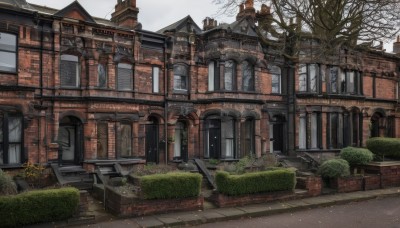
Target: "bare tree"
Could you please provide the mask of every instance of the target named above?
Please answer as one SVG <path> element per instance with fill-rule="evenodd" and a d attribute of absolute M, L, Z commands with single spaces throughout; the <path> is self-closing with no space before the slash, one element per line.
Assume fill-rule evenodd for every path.
<path fill-rule="evenodd" d="M 279 53 L 285 57 L 290 59 L 297 58 L 303 48 L 302 41 L 307 40 L 314 40 L 318 45 L 314 45 L 315 52 L 321 56 L 325 56 L 336 52 L 339 47 L 345 46 L 351 48 L 362 42 L 368 42 L 371 44 L 376 41 L 387 41 L 393 39 L 398 31 L 398 26 L 400 19 L 400 0 L 254 0 L 255 3 L 263 7 L 267 7 L 271 16 L 258 17 L 258 30 L 259 36 L 265 46 L 279 49 Z M 228 14 L 232 15 L 236 10 L 238 5 L 243 4 L 244 0 L 213 0 L 214 3 L 220 6 L 220 13 Z M 246 0 L 246 4 L 250 1 Z"/>

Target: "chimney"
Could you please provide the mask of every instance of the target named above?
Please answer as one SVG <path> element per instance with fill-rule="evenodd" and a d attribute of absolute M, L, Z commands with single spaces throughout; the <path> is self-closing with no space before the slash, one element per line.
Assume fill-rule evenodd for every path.
<path fill-rule="evenodd" d="M 400 36 L 397 36 L 397 38 L 396 42 L 393 43 L 393 52 L 396 54 L 400 54 Z"/>
<path fill-rule="evenodd" d="M 206 17 L 203 21 L 203 30 L 205 31 L 213 29 L 213 28 L 217 27 L 217 20 L 214 19 L 209 17 Z"/>
<path fill-rule="evenodd" d="M 136 6 L 136 0 L 118 0 L 116 5 L 115 6 L 115 11 L 116 12 L 112 13 L 111 21 L 115 23 L 120 26 L 129 28 L 134 29 L 138 22 L 138 20 L 137 22 L 139 10 Z"/>
<path fill-rule="evenodd" d="M 239 12 L 236 17 L 236 19 L 237 21 L 245 17 L 250 17 L 254 19 L 256 18 L 256 12 L 254 6 L 254 0 L 246 0 L 245 2 L 239 5 Z"/>

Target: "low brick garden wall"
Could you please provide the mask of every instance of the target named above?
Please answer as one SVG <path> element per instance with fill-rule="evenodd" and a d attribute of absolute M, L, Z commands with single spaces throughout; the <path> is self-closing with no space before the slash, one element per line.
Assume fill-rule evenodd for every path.
<path fill-rule="evenodd" d="M 318 176 L 310 176 L 308 177 L 297 177 L 297 181 L 296 186 L 297 189 L 303 189 L 307 190 L 308 194 L 308 196 L 310 196 L 312 197 L 321 195 L 322 191 L 322 178 Z"/>
<path fill-rule="evenodd" d="M 250 194 L 235 196 L 230 196 L 219 193 L 216 190 L 211 197 L 211 201 L 213 201 L 216 206 L 221 207 L 226 207 L 245 206 L 243 205 L 262 203 L 279 200 L 284 200 L 293 199 L 296 197 L 293 191 L 286 191 L 266 193 Z"/>
<path fill-rule="evenodd" d="M 105 187 L 106 200 L 105 204 L 107 210 L 117 216 L 122 217 L 139 216 L 170 212 L 178 211 L 201 210 L 203 209 L 204 197 L 185 198 L 181 199 L 149 200 L 141 199 L 135 196 L 128 196 L 122 195 L 117 192 L 111 187 Z"/>
<path fill-rule="evenodd" d="M 351 176 L 349 177 L 344 177 L 331 179 L 330 182 L 331 187 L 337 189 L 338 193 L 344 193 L 349 192 L 362 191 L 363 189 L 363 177 L 361 176 Z"/>

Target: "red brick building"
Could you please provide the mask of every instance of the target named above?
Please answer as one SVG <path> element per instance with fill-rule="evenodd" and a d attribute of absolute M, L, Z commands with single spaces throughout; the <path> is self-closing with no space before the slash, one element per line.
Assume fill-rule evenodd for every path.
<path fill-rule="evenodd" d="M 400 137 L 399 90 L 399 56 L 378 50 L 343 50 L 328 63 L 305 58 L 294 68 L 277 59 L 267 60 L 254 28 L 254 21 L 261 16 L 269 16 L 266 7 L 257 13 L 250 1 L 242 5 L 236 21 L 230 24 L 218 24 L 212 19 L 206 18 L 202 29 L 189 16 L 156 32 L 145 31 L 137 20 L 138 10 L 135 0 L 118 0 L 111 21 L 93 17 L 76 1 L 61 10 L 30 4 L 22 0 L 6 0 L 0 3 L 0 168 L 17 167 L 27 161 L 38 163 L 58 162 L 65 164 L 92 164 L 103 161 L 135 162 L 140 159 L 156 163 L 187 160 L 193 158 L 237 159 L 247 155 L 259 156 L 274 151 L 293 156 L 302 152 L 335 152 L 348 145 L 365 146 L 365 141 L 372 136 Z M 292 69 L 296 78 L 287 77 Z"/>

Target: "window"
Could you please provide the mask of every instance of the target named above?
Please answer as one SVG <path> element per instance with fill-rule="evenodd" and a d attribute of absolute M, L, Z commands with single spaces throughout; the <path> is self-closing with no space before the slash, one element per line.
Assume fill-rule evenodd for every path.
<path fill-rule="evenodd" d="M 322 133 L 321 124 L 321 114 L 318 112 L 311 112 L 313 113 L 305 114 L 301 114 L 300 116 L 299 129 L 299 149 L 317 149 L 321 148 L 321 131 Z"/>
<path fill-rule="evenodd" d="M 99 63 L 98 66 L 97 71 L 98 69 L 98 87 L 101 88 L 106 88 L 107 86 L 107 68 L 106 64 L 102 63 Z"/>
<path fill-rule="evenodd" d="M 255 153 L 255 122 L 253 118 L 248 118 L 242 125 L 242 156 L 247 155 L 254 155 Z"/>
<path fill-rule="evenodd" d="M 224 77 L 224 89 L 230 91 L 234 90 L 235 88 L 235 84 L 236 66 L 234 61 L 230 60 L 229 60 L 225 62 Z"/>
<path fill-rule="evenodd" d="M 79 71 L 78 56 L 70 55 L 61 55 L 60 72 L 60 83 L 61 87 L 71 87 L 75 88 L 79 86 Z"/>
<path fill-rule="evenodd" d="M 306 114 L 302 114 L 300 115 L 299 128 L 299 149 L 306 149 L 307 147 L 307 134 L 306 136 L 307 128 L 307 123 Z"/>
<path fill-rule="evenodd" d="M 361 141 L 362 135 L 362 114 L 357 110 L 353 110 L 351 113 L 351 128 L 352 146 L 355 147 L 361 147 L 362 143 L 362 139 Z"/>
<path fill-rule="evenodd" d="M 314 93 L 318 92 L 319 88 L 319 81 L 320 70 L 318 64 L 300 64 L 299 67 L 299 91 L 302 92 L 307 92 Z"/>
<path fill-rule="evenodd" d="M 254 91 L 254 69 L 252 65 L 247 61 L 244 61 L 242 64 L 242 77 L 243 85 L 242 83 L 243 89 L 243 91 Z"/>
<path fill-rule="evenodd" d="M 349 70 L 341 70 L 337 67 L 330 67 L 330 93 L 351 94 L 360 94 L 362 93 L 361 86 L 361 74 L 359 71 Z"/>
<path fill-rule="evenodd" d="M 343 148 L 343 114 L 339 113 L 329 113 L 328 116 L 328 125 L 327 129 L 328 143 L 328 147 L 331 149 L 339 149 Z"/>
<path fill-rule="evenodd" d="M 22 117 L 9 115 L 6 113 L 4 114 L 0 114 L 0 165 L 5 164 L 18 164 L 22 163 L 22 155 L 23 157 L 22 148 L 22 141 L 23 137 L 22 136 L 23 132 L 22 123 Z"/>
<path fill-rule="evenodd" d="M 120 157 L 131 157 L 133 156 L 132 149 L 132 128 L 131 124 L 125 123 L 120 123 L 118 128 L 117 135 L 118 138 L 117 151 L 118 152 Z"/>
<path fill-rule="evenodd" d="M 99 159 L 103 159 L 108 157 L 108 125 L 106 122 L 102 122 L 97 124 L 97 158 Z"/>
<path fill-rule="evenodd" d="M 0 71 L 15 73 L 16 73 L 17 63 L 17 40 L 16 35 L 5 33 L 0 33 Z"/>
<path fill-rule="evenodd" d="M 280 94 L 281 92 L 281 68 L 280 68 L 277 66 L 272 66 L 270 69 L 270 70 L 272 77 L 272 93 Z"/>
<path fill-rule="evenodd" d="M 159 85 L 159 80 L 160 68 L 158 67 L 153 67 L 152 73 L 153 83 L 153 91 L 154 93 L 158 93 L 160 92 Z"/>
<path fill-rule="evenodd" d="M 329 78 L 329 92 L 333 94 L 339 93 L 337 92 L 339 91 L 338 88 L 339 68 L 335 66 L 332 66 L 328 68 Z"/>
<path fill-rule="evenodd" d="M 218 116 L 209 116 L 205 122 L 205 152 L 204 156 L 207 158 L 213 158 L 217 159 L 221 158 L 225 159 L 230 158 L 234 158 L 235 156 L 236 145 L 235 134 L 236 136 L 235 129 L 235 120 L 231 117 L 225 117 L 222 119 Z"/>
<path fill-rule="evenodd" d="M 209 63 L 208 72 L 208 90 L 211 91 L 219 90 L 220 88 L 220 83 L 219 70 L 218 63 L 214 61 L 212 61 Z"/>
<path fill-rule="evenodd" d="M 188 71 L 186 66 L 184 65 L 175 65 L 174 68 L 174 89 L 177 90 L 187 90 L 188 78 Z"/>
<path fill-rule="evenodd" d="M 120 90 L 133 90 L 133 76 L 132 65 L 130 64 L 120 63 L 118 64 L 117 75 L 117 89 Z"/>

